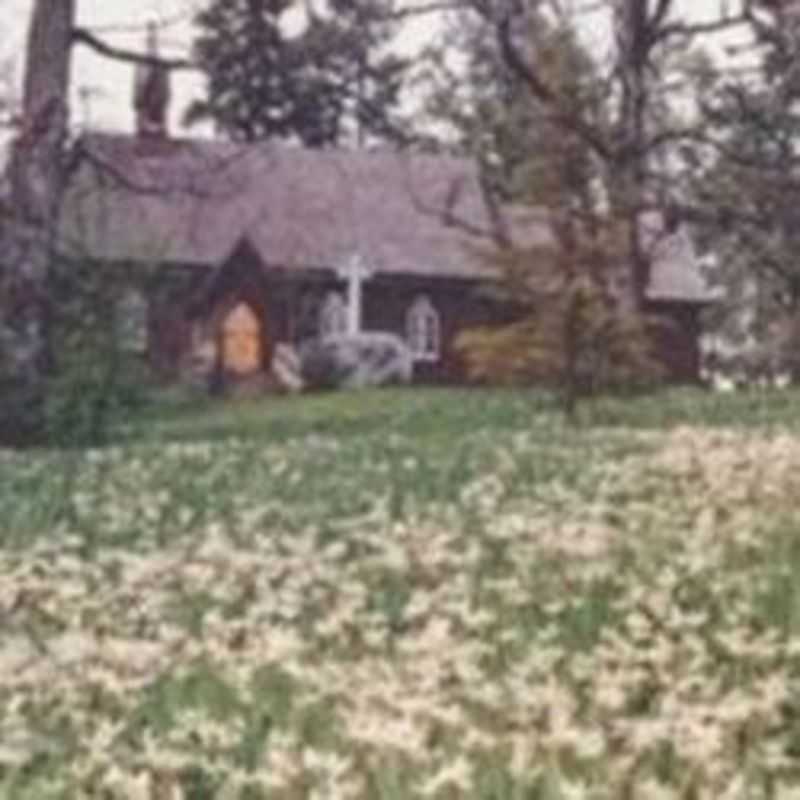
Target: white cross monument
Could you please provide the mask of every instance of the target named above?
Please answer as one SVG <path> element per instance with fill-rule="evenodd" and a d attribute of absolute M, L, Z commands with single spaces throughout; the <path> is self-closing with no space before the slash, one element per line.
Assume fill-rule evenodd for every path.
<path fill-rule="evenodd" d="M 362 322 L 363 283 L 372 277 L 373 272 L 365 263 L 360 253 L 355 253 L 344 266 L 339 268 L 337 272 L 339 278 L 347 282 L 347 333 L 352 336 L 361 332 Z"/>

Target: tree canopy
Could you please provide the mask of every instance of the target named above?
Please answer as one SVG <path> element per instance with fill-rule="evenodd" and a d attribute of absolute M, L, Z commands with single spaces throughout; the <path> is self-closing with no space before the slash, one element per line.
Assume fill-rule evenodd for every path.
<path fill-rule="evenodd" d="M 508 62 L 496 38 L 491 21 L 466 9 L 450 16 L 440 42 L 430 48 L 430 64 L 426 77 L 430 88 L 427 110 L 433 121 L 444 126 L 453 147 L 478 160 L 490 185 L 504 200 L 529 198 L 534 185 L 529 179 L 531 170 L 549 170 L 544 154 L 553 131 L 553 120 L 549 109 L 530 90 L 524 79 Z M 525 48 L 536 64 L 537 70 L 563 94 L 565 101 L 594 117 L 601 112 L 602 104 L 596 95 L 600 78 L 595 64 L 576 36 L 575 29 L 564 20 L 554 20 L 537 8 L 517 21 L 518 36 L 525 39 Z M 574 166 L 585 168 L 592 155 L 585 143 L 569 135 L 570 141 L 582 151 Z M 540 190 L 552 198 L 552 192 L 540 185 Z"/>
<path fill-rule="evenodd" d="M 215 0 L 197 16 L 196 60 L 207 78 L 207 95 L 188 110 L 187 121 L 212 120 L 219 132 L 237 141 L 253 141 L 273 138 L 298 140 L 308 146 L 322 146 L 400 135 L 395 119 L 407 63 L 386 49 L 396 29 L 391 14 L 394 0 L 336 0 L 324 16 L 306 10 L 298 0 Z M 306 13 L 304 30 L 290 35 L 287 27 L 289 16 Z"/>

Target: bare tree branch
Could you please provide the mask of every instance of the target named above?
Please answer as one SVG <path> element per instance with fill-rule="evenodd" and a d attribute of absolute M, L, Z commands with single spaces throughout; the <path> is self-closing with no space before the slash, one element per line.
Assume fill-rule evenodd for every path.
<path fill-rule="evenodd" d="M 677 22 L 664 26 L 659 35 L 659 41 L 678 36 L 689 38 L 724 32 L 751 22 L 746 14 L 740 14 L 735 16 L 727 17 L 712 21 L 696 23 Z"/>
<path fill-rule="evenodd" d="M 534 97 L 550 109 L 555 122 L 571 132 L 577 134 L 602 158 L 609 159 L 612 154 L 611 148 L 594 125 L 586 122 L 580 115 L 581 109 L 565 109 L 552 89 L 547 85 L 534 68 L 521 54 L 514 43 L 511 28 L 511 14 L 504 17 L 497 26 L 497 34 L 502 53 L 507 64 L 512 70 L 528 87 Z"/>
<path fill-rule="evenodd" d="M 136 64 L 152 65 L 171 70 L 194 70 L 198 68 L 196 64 L 188 59 L 154 56 L 112 45 L 85 28 L 74 28 L 72 32 L 72 42 L 85 45 L 96 52 L 113 59 Z"/>

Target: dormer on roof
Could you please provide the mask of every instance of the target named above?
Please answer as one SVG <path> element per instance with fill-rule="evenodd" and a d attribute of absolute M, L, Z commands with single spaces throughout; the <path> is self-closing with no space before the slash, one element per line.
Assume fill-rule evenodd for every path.
<path fill-rule="evenodd" d="M 156 63 L 159 53 L 158 30 L 155 22 L 149 22 L 147 28 L 147 56 L 153 60 L 137 65 L 134 83 L 134 107 L 136 118 L 136 135 L 142 137 L 164 139 L 168 136 L 167 115 L 171 95 L 169 70 L 163 65 Z"/>

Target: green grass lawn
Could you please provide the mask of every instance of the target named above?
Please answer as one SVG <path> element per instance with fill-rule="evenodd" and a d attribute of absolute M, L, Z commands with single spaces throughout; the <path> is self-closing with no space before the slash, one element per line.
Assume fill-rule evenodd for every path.
<path fill-rule="evenodd" d="M 167 392 L 127 432 L 138 440 L 145 438 L 168 441 L 228 438 L 232 436 L 267 438 L 273 441 L 311 434 L 339 435 L 396 432 L 421 440 L 438 436 L 461 436 L 476 425 L 489 430 L 527 429 L 531 424 L 564 426 L 555 399 L 543 392 L 526 390 L 432 389 L 413 388 L 341 393 L 321 393 L 300 398 L 280 396 L 222 401 L 202 394 Z M 716 427 L 796 429 L 800 424 L 800 391 L 747 391 L 729 394 L 681 388 L 633 397 L 605 397 L 585 404 L 580 411 L 578 426 L 601 427 L 615 426 L 661 430 L 682 425 L 708 425 Z"/>
<path fill-rule="evenodd" d="M 440 389 L 221 401 L 175 394 L 121 427 L 115 444 L 101 449 L 0 453 L 0 798 L 228 798 L 501 799 L 797 798 L 800 785 L 800 396 L 792 392 L 722 396 L 683 390 L 652 396 L 597 401 L 569 426 L 545 394 Z"/>

